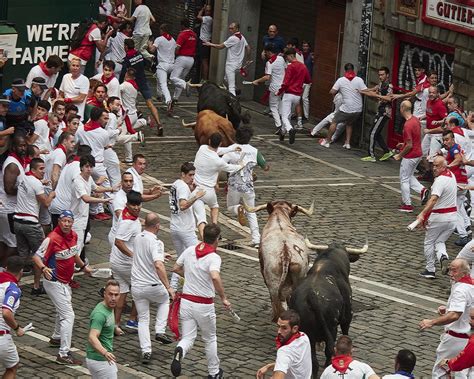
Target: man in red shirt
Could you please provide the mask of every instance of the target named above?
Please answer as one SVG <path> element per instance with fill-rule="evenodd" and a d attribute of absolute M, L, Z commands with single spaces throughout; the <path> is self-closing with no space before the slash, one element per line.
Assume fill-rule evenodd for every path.
<path fill-rule="evenodd" d="M 295 106 L 300 103 L 302 92 L 303 94 L 303 85 L 311 83 L 311 79 L 308 71 L 305 65 L 297 60 L 296 55 L 296 50 L 292 48 L 288 48 L 284 53 L 285 58 L 288 63 L 283 82 L 279 90 L 275 94 L 278 96 L 283 95 L 282 98 L 281 108 L 282 126 L 280 132 L 280 141 L 283 141 L 286 133 L 289 132 L 289 143 L 293 144 L 295 140 L 296 130 L 292 125 L 290 121 L 291 113 Z"/>
<path fill-rule="evenodd" d="M 423 155 L 427 157 L 428 162 L 432 162 L 435 156 L 440 150 L 442 146 L 441 140 L 442 138 L 441 133 L 439 128 L 444 124 L 445 119 L 447 116 L 447 109 L 444 103 L 440 98 L 439 90 L 435 85 L 428 88 L 428 100 L 426 106 L 426 129 L 424 129 L 425 135 L 422 142 L 422 147 Z"/>
<path fill-rule="evenodd" d="M 170 79 L 176 87 L 173 96 L 173 102 L 176 102 L 181 94 L 183 89 L 187 88 L 186 95 L 189 96 L 189 91 L 184 80 L 193 66 L 194 62 L 194 57 L 196 53 L 197 39 L 196 33 L 191 28 L 188 20 L 184 18 L 181 22 L 182 30 L 177 37 L 176 46 L 176 58 L 170 77 Z"/>
<path fill-rule="evenodd" d="M 427 189 L 420 184 L 413 174 L 422 157 L 421 140 L 421 126 L 420 122 L 412 113 L 412 105 L 410 101 L 406 100 L 401 103 L 400 108 L 401 115 L 406 119 L 403 129 L 403 142 L 396 145 L 401 151 L 393 157 L 396 160 L 401 160 L 400 171 L 400 178 L 402 201 L 399 211 L 409 213 L 413 212 L 413 206 L 411 205 L 410 190 L 411 189 L 420 194 L 423 204 L 425 204 L 429 196 Z"/>

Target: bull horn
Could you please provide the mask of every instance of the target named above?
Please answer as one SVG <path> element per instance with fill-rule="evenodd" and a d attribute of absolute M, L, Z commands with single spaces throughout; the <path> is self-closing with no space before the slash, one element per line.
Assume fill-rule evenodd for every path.
<path fill-rule="evenodd" d="M 368 241 L 367 239 L 363 247 L 361 248 L 351 248 L 347 247 L 345 248 L 348 253 L 357 254 L 362 254 L 367 252 L 368 250 Z"/>
<path fill-rule="evenodd" d="M 267 208 L 267 205 L 265 204 L 260 205 L 256 207 L 251 207 L 246 204 L 244 200 L 242 204 L 245 210 L 250 213 L 255 213 L 262 210 Z"/>
<path fill-rule="evenodd" d="M 189 123 L 185 123 L 183 118 L 182 120 L 182 125 L 185 127 L 191 127 L 196 126 L 196 122 Z"/>
<path fill-rule="evenodd" d="M 314 200 L 313 200 L 309 209 L 307 209 L 298 205 L 297 206 L 299 211 L 303 213 L 308 216 L 311 216 L 313 214 L 314 208 Z"/>
<path fill-rule="evenodd" d="M 195 88 L 199 88 L 202 87 L 203 84 L 202 83 L 196 84 L 191 83 L 191 81 L 188 81 L 187 84 L 189 87 Z"/>
<path fill-rule="evenodd" d="M 310 242 L 307 238 L 304 239 L 305 243 L 308 248 L 314 250 L 326 250 L 330 247 L 327 245 L 322 244 L 318 245 L 315 245 Z"/>

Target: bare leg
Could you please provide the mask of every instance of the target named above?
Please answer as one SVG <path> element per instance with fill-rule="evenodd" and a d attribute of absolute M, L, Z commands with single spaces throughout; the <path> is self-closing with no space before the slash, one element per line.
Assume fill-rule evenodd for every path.
<path fill-rule="evenodd" d="M 198 230 L 199 238 L 202 242 L 203 238 L 203 234 L 204 228 L 206 224 L 206 223 L 203 222 L 198 225 Z"/>
<path fill-rule="evenodd" d="M 127 293 L 122 293 L 124 294 L 120 294 L 117 304 L 117 305 L 114 311 L 115 318 L 115 322 L 116 326 L 120 327 L 120 324 L 122 312 L 126 302 Z"/>
<path fill-rule="evenodd" d="M 6 369 L 5 372 L 2 377 L 4 379 L 14 379 L 16 378 L 16 374 L 18 366 L 18 364 L 13 367 Z"/>
<path fill-rule="evenodd" d="M 211 222 L 215 224 L 217 224 L 218 220 L 219 208 L 211 208 L 210 212 L 211 216 Z"/>
<path fill-rule="evenodd" d="M 148 108 L 151 112 L 154 119 L 157 125 L 157 133 L 159 133 L 162 126 L 159 115 L 158 111 L 154 105 L 152 101 L 152 99 L 147 99 L 146 102 L 146 104 Z"/>
<path fill-rule="evenodd" d="M 13 248 L 8 246 L 2 242 L 0 242 L 0 266 L 6 267 L 7 259 L 11 256 L 16 255 L 16 248 Z"/>
<path fill-rule="evenodd" d="M 34 277 L 34 285 L 33 285 L 36 289 L 40 288 L 40 284 L 41 274 L 42 274 L 41 270 L 36 267 L 36 265 L 33 265 Z"/>
<path fill-rule="evenodd" d="M 135 321 L 137 321 L 137 311 L 134 301 L 132 301 L 132 306 L 130 314 L 130 318 L 128 319 Z"/>
<path fill-rule="evenodd" d="M 331 143 L 331 139 L 336 129 L 336 123 L 334 122 L 332 122 L 329 127 L 328 132 L 326 139 L 327 142 L 330 143 Z"/>
<path fill-rule="evenodd" d="M 346 133 L 345 144 L 350 144 L 352 133 L 353 129 L 352 124 L 347 124 L 346 127 Z"/>

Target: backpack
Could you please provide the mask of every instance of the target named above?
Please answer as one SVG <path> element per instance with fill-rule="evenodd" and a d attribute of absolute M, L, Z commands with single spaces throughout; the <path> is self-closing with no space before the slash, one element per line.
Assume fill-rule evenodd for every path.
<path fill-rule="evenodd" d="M 89 19 L 90 20 L 84 20 L 80 22 L 80 23 L 74 32 L 70 40 L 69 45 L 69 51 L 76 49 L 81 46 L 82 41 L 87 33 L 89 29 L 92 25 L 93 21 Z"/>

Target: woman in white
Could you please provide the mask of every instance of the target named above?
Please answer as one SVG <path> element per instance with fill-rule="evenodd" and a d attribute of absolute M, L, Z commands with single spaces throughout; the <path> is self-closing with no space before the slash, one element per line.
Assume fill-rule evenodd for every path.
<path fill-rule="evenodd" d="M 69 62 L 69 73 L 64 75 L 60 87 L 59 97 L 63 99 L 66 104 L 72 103 L 77 106 L 79 115 L 83 118 L 86 100 L 89 89 L 89 79 L 85 76 L 81 74 L 81 60 L 78 58 L 72 58 Z"/>

